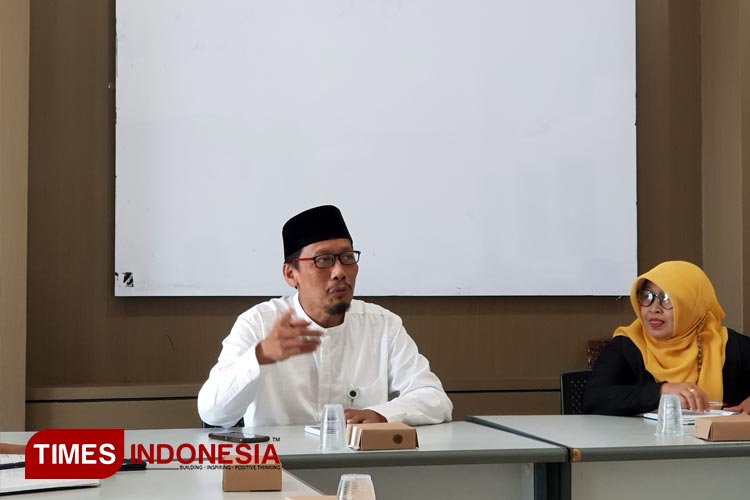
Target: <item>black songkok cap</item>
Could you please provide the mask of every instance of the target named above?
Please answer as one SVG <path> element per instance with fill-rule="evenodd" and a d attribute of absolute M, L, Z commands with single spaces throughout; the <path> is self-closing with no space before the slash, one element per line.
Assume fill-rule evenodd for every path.
<path fill-rule="evenodd" d="M 338 207 L 330 205 L 324 205 L 304 211 L 288 220 L 283 227 L 282 232 L 285 260 L 304 247 L 310 244 L 325 240 L 343 238 L 353 241 Z"/>

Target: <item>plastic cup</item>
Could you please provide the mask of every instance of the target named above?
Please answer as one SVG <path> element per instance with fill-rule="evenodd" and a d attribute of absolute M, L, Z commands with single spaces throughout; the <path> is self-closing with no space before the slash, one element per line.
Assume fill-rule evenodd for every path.
<path fill-rule="evenodd" d="M 370 475 L 364 474 L 346 474 L 341 476 L 337 493 L 337 500 L 376 500 L 373 483 Z"/>
<path fill-rule="evenodd" d="M 658 436 L 681 436 L 684 434 L 683 427 L 683 418 L 680 397 L 676 394 L 663 394 L 660 399 L 657 422 L 657 426 L 655 434 Z"/>
<path fill-rule="evenodd" d="M 335 451 L 341 450 L 346 448 L 346 423 L 343 406 L 340 404 L 325 405 L 321 419 L 320 438 L 320 450 L 324 452 Z"/>

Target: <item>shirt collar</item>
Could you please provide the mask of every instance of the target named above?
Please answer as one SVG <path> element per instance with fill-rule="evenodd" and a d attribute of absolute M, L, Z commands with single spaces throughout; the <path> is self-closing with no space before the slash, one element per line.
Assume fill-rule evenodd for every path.
<path fill-rule="evenodd" d="M 322 331 L 324 336 L 327 334 L 332 334 L 342 330 L 346 326 L 348 314 L 344 314 L 344 320 L 340 325 L 330 328 L 325 328 L 319 325 L 309 317 L 302 307 L 299 298 L 299 293 L 297 292 L 293 297 L 293 304 L 295 316 L 310 322 L 310 329 Z"/>

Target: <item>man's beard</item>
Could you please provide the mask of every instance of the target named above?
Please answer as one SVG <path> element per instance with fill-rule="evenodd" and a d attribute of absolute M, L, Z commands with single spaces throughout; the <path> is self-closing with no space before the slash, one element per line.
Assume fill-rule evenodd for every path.
<path fill-rule="evenodd" d="M 328 314 L 334 316 L 342 315 L 347 312 L 350 306 L 350 302 L 341 301 L 335 304 L 326 306 L 325 309 Z"/>

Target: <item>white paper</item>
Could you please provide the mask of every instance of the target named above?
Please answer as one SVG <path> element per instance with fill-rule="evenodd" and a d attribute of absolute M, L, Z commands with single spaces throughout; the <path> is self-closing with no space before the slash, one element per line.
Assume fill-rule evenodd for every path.
<path fill-rule="evenodd" d="M 734 415 L 736 412 L 721 410 L 711 410 L 707 412 L 698 412 L 682 409 L 683 420 L 683 424 L 688 425 L 694 424 L 696 418 Z M 645 419 L 658 420 L 658 412 L 650 412 L 642 415 Z"/>
<path fill-rule="evenodd" d="M 99 486 L 101 482 L 97 479 L 25 479 L 25 468 L 21 467 L 12 469 L 0 470 L 0 494 L 19 492 L 51 489 Z M 25 461 L 25 455 L 5 454 L 0 454 L 0 464 L 23 462 Z"/>
<path fill-rule="evenodd" d="M 319 436 L 320 434 L 320 425 L 306 425 L 304 429 L 306 433 L 307 433 Z"/>

